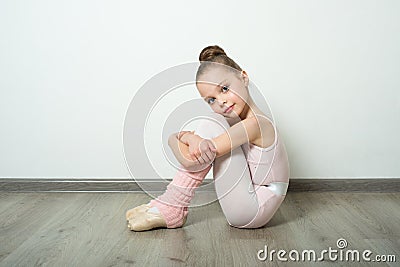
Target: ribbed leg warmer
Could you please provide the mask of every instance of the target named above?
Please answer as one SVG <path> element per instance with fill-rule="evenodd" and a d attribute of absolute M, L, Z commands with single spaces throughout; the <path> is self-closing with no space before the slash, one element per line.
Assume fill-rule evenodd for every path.
<path fill-rule="evenodd" d="M 203 181 L 210 169 L 212 165 L 211 164 L 206 168 L 198 172 L 191 172 L 179 170 L 178 171 L 171 182 L 167 187 L 167 190 L 160 196 L 150 201 L 150 205 L 157 208 L 165 220 L 168 228 L 175 228 L 180 227 L 184 224 L 184 219 L 188 214 L 188 207 L 191 201 L 194 196 L 195 190 Z"/>

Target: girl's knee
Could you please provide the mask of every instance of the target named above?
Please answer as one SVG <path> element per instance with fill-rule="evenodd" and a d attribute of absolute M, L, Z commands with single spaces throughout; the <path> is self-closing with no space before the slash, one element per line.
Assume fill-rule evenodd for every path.
<path fill-rule="evenodd" d="M 203 138 L 208 139 L 214 138 L 225 132 L 230 127 L 224 116 L 220 114 L 214 112 L 210 113 L 206 116 L 206 117 L 202 119 L 195 130 L 195 133 Z"/>
<path fill-rule="evenodd" d="M 253 227 L 249 227 L 256 218 L 259 212 L 259 208 L 255 213 L 249 214 L 242 214 L 244 213 L 236 214 L 232 214 L 228 216 L 226 216 L 226 219 L 229 225 L 233 227 L 240 228 L 251 228 Z"/>
<path fill-rule="evenodd" d="M 249 221 L 250 220 L 239 222 L 233 223 L 229 221 L 228 222 L 230 226 L 242 229 L 250 229 L 259 228 L 264 226 L 269 222 L 271 218 L 266 219 L 259 216 L 257 216 L 258 214 L 255 216 Z"/>
<path fill-rule="evenodd" d="M 233 227 L 238 228 L 255 228 L 251 226 L 251 224 L 254 218 L 249 221 L 250 220 L 233 220 L 231 221 L 227 219 L 228 224 Z"/>
<path fill-rule="evenodd" d="M 206 117 L 205 120 L 210 123 L 213 124 L 217 125 L 221 125 L 225 127 L 230 127 L 228 122 L 227 121 L 226 117 L 218 113 L 214 112 L 210 112 Z"/>

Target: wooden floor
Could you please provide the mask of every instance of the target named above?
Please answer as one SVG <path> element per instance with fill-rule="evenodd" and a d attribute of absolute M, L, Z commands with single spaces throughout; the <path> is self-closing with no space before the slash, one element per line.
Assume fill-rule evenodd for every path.
<path fill-rule="evenodd" d="M 285 266 L 289 265 L 310 266 L 310 261 L 295 262 L 288 257 L 289 251 L 295 249 L 301 254 L 303 250 L 314 250 L 318 257 L 323 249 L 338 249 L 336 242 L 340 237 L 347 240 L 347 249 L 358 250 L 361 254 L 366 248 L 372 251 L 371 259 L 377 254 L 388 255 L 395 255 L 397 262 L 391 263 L 367 264 L 371 266 L 400 266 L 400 193 L 379 193 L 297 192 L 289 193 L 273 218 L 265 227 L 258 229 L 240 229 L 228 226 L 218 202 L 191 208 L 185 227 L 176 229 L 160 229 L 143 232 L 133 232 L 128 229 L 125 219 L 125 210 L 147 202 L 152 198 L 143 193 L 3 193 L 0 196 L 0 266 L 179 266 L 183 265 L 198 266 Z M 257 252 L 267 246 L 268 251 L 285 249 L 288 262 L 278 261 L 276 253 L 272 262 L 258 260 Z M 327 253 L 324 261 L 317 264 L 321 266 L 348 266 L 350 262 L 342 261 L 329 261 Z M 351 263 L 351 266 L 366 266 L 365 262 Z M 202 198 L 204 193 L 196 193 L 197 200 Z"/>

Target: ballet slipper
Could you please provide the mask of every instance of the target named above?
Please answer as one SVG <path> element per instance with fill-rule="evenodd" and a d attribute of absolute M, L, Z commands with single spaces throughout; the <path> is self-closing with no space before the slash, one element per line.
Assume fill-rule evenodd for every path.
<path fill-rule="evenodd" d="M 151 207 L 148 202 L 147 204 L 143 204 L 127 211 L 126 214 L 126 220 L 128 221 L 133 218 L 137 216 L 138 213 L 144 212 L 148 210 Z"/>
<path fill-rule="evenodd" d="M 165 220 L 161 214 L 148 211 L 148 209 L 152 207 L 151 206 L 147 204 L 143 204 L 145 205 L 141 205 L 141 208 L 136 210 L 136 211 L 133 216 L 129 217 L 128 222 L 128 227 L 130 230 L 137 231 L 143 231 L 150 230 L 156 228 L 168 228 Z M 177 226 L 180 227 L 182 226 L 186 223 L 187 217 L 186 215 L 183 219 L 183 222 L 181 226 Z"/>
<path fill-rule="evenodd" d="M 146 215 L 148 216 L 137 217 L 133 220 L 129 221 L 128 226 L 129 229 L 135 231 L 144 231 L 153 229 L 158 228 L 168 228 L 165 221 L 161 216 L 157 216 L 158 214 L 156 216 L 150 215 L 152 216 Z M 183 221 L 182 227 L 184 225 L 187 219 L 186 216 Z"/>
<path fill-rule="evenodd" d="M 147 211 L 150 207 L 149 205 L 145 204 L 146 205 L 141 205 L 142 207 L 140 209 L 136 210 L 133 216 L 129 217 L 128 222 L 128 227 L 130 230 L 137 231 L 142 231 L 149 230 L 155 228 L 164 228 L 168 227 L 164 219 L 161 214 Z"/>

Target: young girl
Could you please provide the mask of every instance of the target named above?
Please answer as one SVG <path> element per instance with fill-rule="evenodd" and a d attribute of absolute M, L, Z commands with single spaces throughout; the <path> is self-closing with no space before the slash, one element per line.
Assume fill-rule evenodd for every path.
<path fill-rule="evenodd" d="M 184 225 L 188 214 L 188 207 L 196 189 L 201 183 L 213 164 L 213 174 L 216 191 L 220 205 L 229 225 L 239 228 L 256 228 L 264 226 L 273 216 L 285 198 L 289 181 L 289 165 L 285 147 L 274 124 L 255 104 L 248 91 L 249 79 L 247 73 L 243 70 L 217 45 L 205 47 L 201 52 L 199 57 L 200 63 L 196 76 L 196 86 L 200 94 L 213 110 L 209 119 L 202 120 L 195 131 L 184 131 L 172 135 L 169 140 L 170 147 L 183 168 L 176 173 L 164 194 L 149 202 L 129 210 L 125 213 L 129 229 L 136 231 L 142 231 L 157 228 L 176 228 Z"/>

